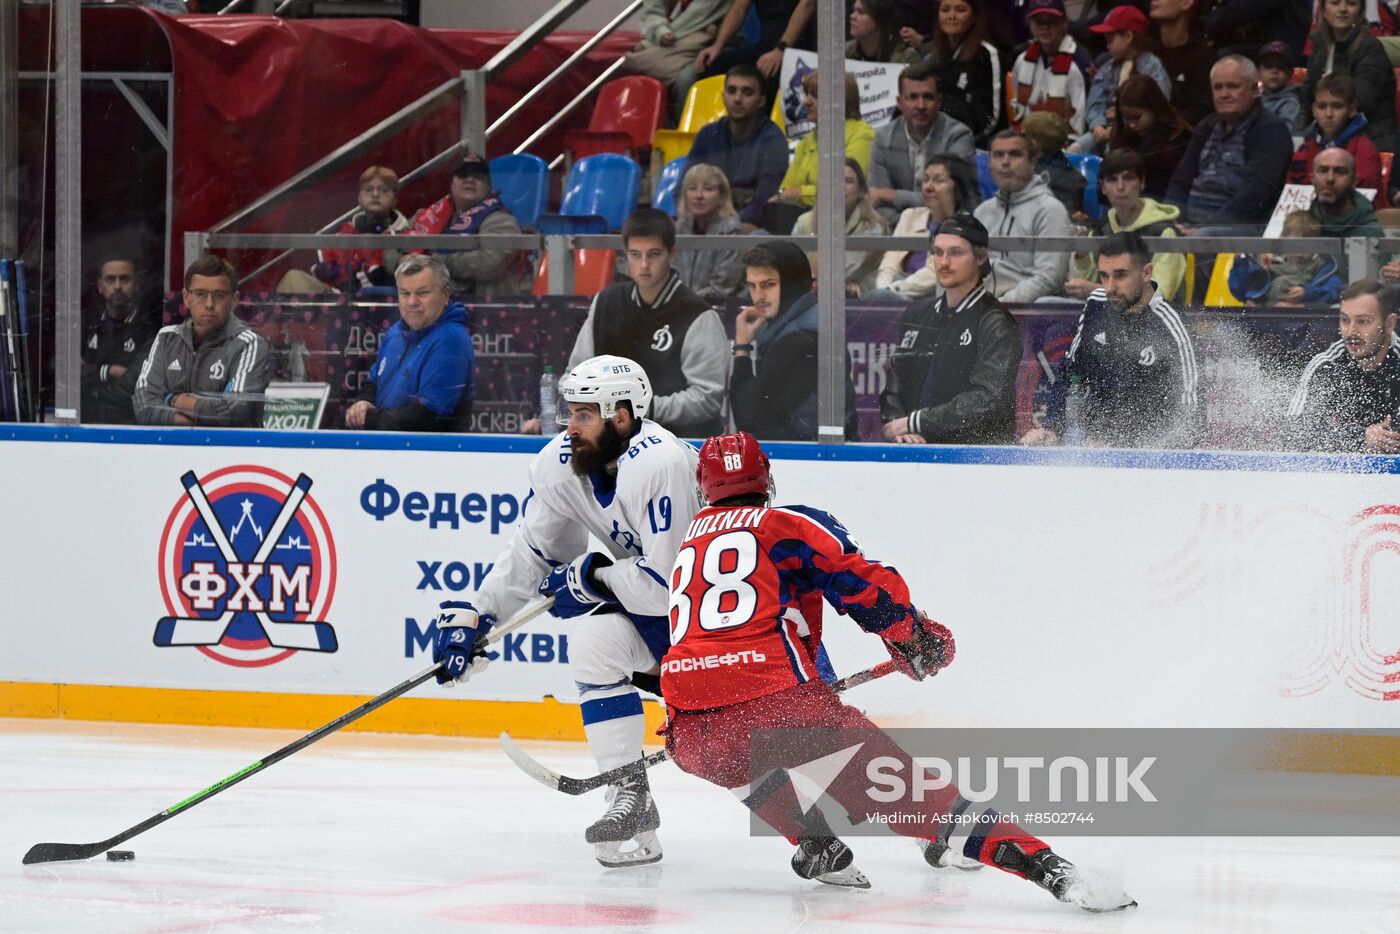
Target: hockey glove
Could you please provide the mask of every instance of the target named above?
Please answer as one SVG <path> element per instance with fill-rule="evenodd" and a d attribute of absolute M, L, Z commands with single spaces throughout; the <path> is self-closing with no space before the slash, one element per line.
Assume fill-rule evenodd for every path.
<path fill-rule="evenodd" d="M 556 565 L 539 587 L 539 594 L 555 597 L 552 615 L 564 619 L 573 618 L 590 612 L 599 605 L 614 600 L 613 596 L 594 576 L 598 570 L 612 565 L 611 559 L 603 554 L 590 552 L 579 556 L 569 563 Z"/>
<path fill-rule="evenodd" d="M 921 680 L 934 674 L 951 663 L 955 655 L 955 641 L 951 632 L 943 625 L 919 613 L 911 638 L 902 642 L 887 641 L 886 645 L 898 670 L 915 680 Z"/>
<path fill-rule="evenodd" d="M 470 602 L 448 601 L 440 604 L 440 612 L 434 621 L 437 629 L 433 650 L 433 661 L 442 665 L 436 676 L 439 684 L 450 686 L 459 681 L 466 681 L 473 675 L 485 670 L 489 662 L 483 642 L 496 620 L 488 614 L 479 614 Z"/>

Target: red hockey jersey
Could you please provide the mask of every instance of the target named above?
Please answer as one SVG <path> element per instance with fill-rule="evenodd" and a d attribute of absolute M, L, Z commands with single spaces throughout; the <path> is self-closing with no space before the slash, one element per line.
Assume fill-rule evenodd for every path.
<path fill-rule="evenodd" d="M 661 665 L 662 690 L 668 704 L 683 710 L 697 710 L 730 705 L 786 689 L 819 678 L 815 656 L 821 640 L 822 599 L 872 633 L 892 642 L 910 639 L 917 615 L 906 584 L 896 570 L 865 558 L 841 524 L 824 511 L 798 506 L 767 508 L 730 506 L 703 508 L 690 523 L 669 579 L 671 646 Z"/>

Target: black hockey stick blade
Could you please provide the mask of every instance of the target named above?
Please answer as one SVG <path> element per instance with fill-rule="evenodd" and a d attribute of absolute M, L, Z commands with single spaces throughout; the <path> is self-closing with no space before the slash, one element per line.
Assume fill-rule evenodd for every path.
<path fill-rule="evenodd" d="M 111 838 L 100 842 L 81 844 L 55 843 L 48 842 L 36 844 L 29 849 L 23 858 L 23 864 L 88 859 L 148 830 L 176 815 L 280 761 L 351 723 L 437 676 L 442 665 L 434 665 L 334 720 L 288 744 L 266 757 L 256 761 Z M 527 607 L 507 622 L 496 627 L 488 636 L 486 642 L 493 643 L 551 608 L 554 602 L 552 597 Z"/>
<path fill-rule="evenodd" d="M 517 745 L 507 732 L 501 732 L 499 741 L 508 758 L 524 772 L 546 787 L 570 795 L 580 795 L 606 786 L 646 770 L 670 759 L 669 753 L 664 749 L 599 774 L 585 778 L 576 778 L 563 775 L 548 768 L 536 760 Z M 894 663 L 887 661 L 845 677 L 832 684 L 832 689 L 838 693 L 888 675 L 896 670 Z"/>

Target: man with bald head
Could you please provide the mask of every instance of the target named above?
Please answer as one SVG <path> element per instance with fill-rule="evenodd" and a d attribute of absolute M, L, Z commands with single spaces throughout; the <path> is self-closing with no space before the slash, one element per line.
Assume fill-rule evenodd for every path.
<path fill-rule="evenodd" d="M 1254 63 L 1241 55 L 1229 55 L 1219 59 L 1211 70 L 1211 89 L 1214 112 L 1197 125 L 1190 144 L 1168 187 L 1165 200 L 1180 207 L 1188 224 L 1224 228 L 1233 233 L 1257 233 L 1266 222 L 1282 190 L 1292 154 L 1292 139 L 1288 126 L 1259 102 L 1259 75 Z"/>
<path fill-rule="evenodd" d="M 1312 176 L 1315 197 L 1308 210 L 1322 225 L 1321 237 L 1383 237 L 1384 233 L 1373 211 L 1370 200 L 1356 190 L 1356 159 L 1350 152 L 1340 147 L 1333 147 L 1322 150 L 1313 160 Z"/>

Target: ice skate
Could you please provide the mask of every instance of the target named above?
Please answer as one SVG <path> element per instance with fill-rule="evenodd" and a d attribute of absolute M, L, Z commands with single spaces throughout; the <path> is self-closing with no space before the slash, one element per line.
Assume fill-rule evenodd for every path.
<path fill-rule="evenodd" d="M 919 846 L 924 859 L 930 866 L 936 869 L 952 868 L 964 871 L 975 871 L 983 868 L 983 864 L 959 853 L 946 843 L 936 840 L 921 840 L 916 842 Z"/>
<path fill-rule="evenodd" d="M 861 871 L 853 865 L 853 851 L 835 836 L 821 837 L 805 836 L 800 839 L 791 863 L 794 870 L 801 877 L 831 885 L 864 889 L 870 888 L 871 884 Z"/>
<path fill-rule="evenodd" d="M 1094 913 L 1118 911 L 1137 906 L 1137 902 L 1115 885 L 1100 885 L 1091 880 L 1076 866 L 1046 848 L 1027 856 L 1015 842 L 1007 841 L 998 845 L 992 858 L 995 865 L 1023 876 L 1049 892 L 1058 900 Z"/>
<path fill-rule="evenodd" d="M 655 833 L 660 824 L 660 818 L 646 776 L 642 774 L 610 787 L 608 791 L 610 806 L 603 816 L 585 831 L 585 840 L 594 845 L 596 859 L 606 867 L 617 868 L 655 863 L 662 858 L 662 849 Z M 632 848 L 623 850 L 628 843 L 635 843 Z"/>

